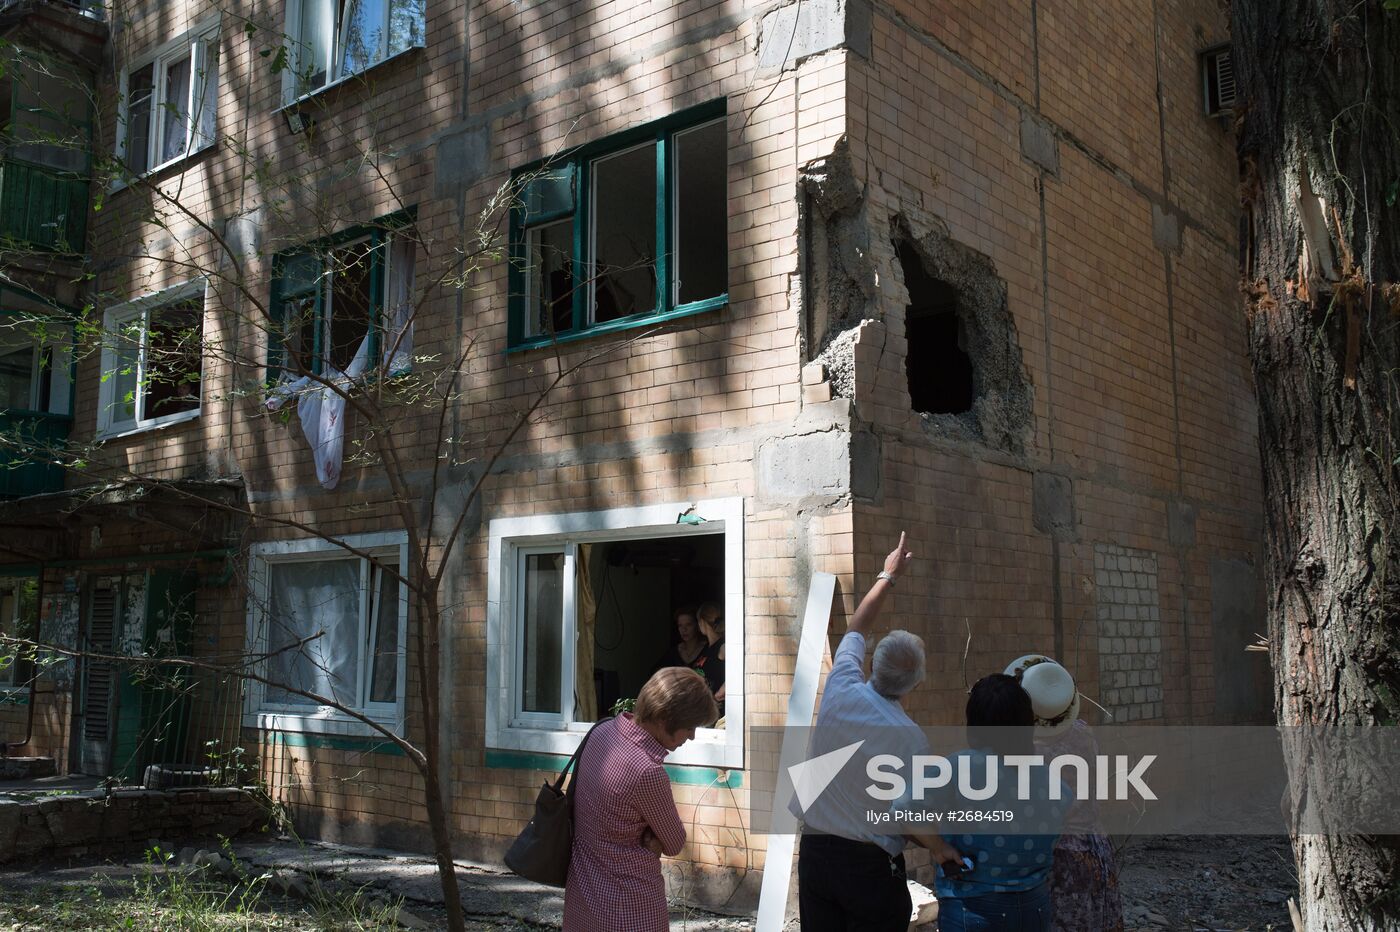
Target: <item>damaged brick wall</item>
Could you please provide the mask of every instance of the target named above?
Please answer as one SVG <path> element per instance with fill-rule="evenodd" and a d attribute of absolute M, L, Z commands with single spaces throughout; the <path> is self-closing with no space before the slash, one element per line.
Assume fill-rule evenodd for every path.
<path fill-rule="evenodd" d="M 116 791 L 109 795 L 93 794 L 54 796 L 31 799 L 0 799 L 0 864 L 17 860 L 94 855 L 145 844 L 152 838 L 234 837 L 263 828 L 269 820 L 269 804 L 263 793 L 247 788 L 231 787 L 150 791 Z"/>
<path fill-rule="evenodd" d="M 905 357 L 910 379 L 930 364 L 930 355 L 954 338 L 969 367 L 968 403 L 953 410 L 932 410 L 911 396 L 918 393 L 912 381 L 903 386 L 926 431 L 949 439 L 976 441 L 1020 455 L 1032 434 L 1032 387 L 1024 364 L 1015 321 L 1007 306 L 1007 287 L 990 258 L 955 240 L 937 218 L 913 219 L 909 212 L 896 213 L 886 224 L 879 223 L 850 152 L 848 140 L 838 140 L 830 155 L 807 164 L 802 171 L 803 331 L 806 358 L 824 364 L 833 396 L 856 399 L 856 349 L 861 323 L 873 320 L 888 322 L 890 284 L 903 285 L 907 296 L 899 327 L 908 341 Z M 952 294 L 957 335 L 929 334 L 922 346 L 914 341 L 913 315 L 928 281 Z M 885 243 L 876 244 L 871 230 L 887 225 L 893 257 L 884 255 Z"/>

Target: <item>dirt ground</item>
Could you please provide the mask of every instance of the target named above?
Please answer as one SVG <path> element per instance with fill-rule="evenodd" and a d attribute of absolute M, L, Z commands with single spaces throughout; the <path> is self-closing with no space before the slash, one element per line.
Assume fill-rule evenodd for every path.
<path fill-rule="evenodd" d="M 11 867 L 0 871 L 0 932 L 41 932 L 77 929 L 110 929 L 173 932 L 200 929 L 252 932 L 314 932 L 445 928 L 435 877 L 425 859 L 315 845 L 268 844 L 239 847 L 252 876 L 265 878 L 252 901 L 225 877 L 203 876 L 202 893 L 187 883 L 142 885 L 139 878 L 151 867 L 137 858 L 115 863 Z M 1291 930 L 1287 901 L 1296 888 L 1287 839 L 1255 836 L 1133 837 L 1119 848 L 1121 883 L 1128 930 L 1205 932 Z M 463 890 L 472 932 L 534 932 L 558 928 L 563 903 L 557 892 L 527 884 L 497 870 L 463 870 Z M 752 921 L 676 909 L 671 928 L 680 932 L 737 932 L 752 928 Z M 401 908 L 407 916 L 390 916 L 387 907 L 344 909 L 348 899 Z M 277 882 L 291 868 L 299 894 L 285 896 Z"/>
<path fill-rule="evenodd" d="M 1288 839 L 1274 836 L 1165 836 L 1131 838 L 1120 849 L 1120 885 L 1124 901 L 1126 924 L 1128 930 L 1188 930 L 1192 932 L 1292 930 L 1287 901 L 1296 894 L 1296 875 Z"/>

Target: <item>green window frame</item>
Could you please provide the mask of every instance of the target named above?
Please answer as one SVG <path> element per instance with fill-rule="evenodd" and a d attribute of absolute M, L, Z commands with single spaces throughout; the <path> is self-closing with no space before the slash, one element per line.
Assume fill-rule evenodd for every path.
<path fill-rule="evenodd" d="M 514 172 L 516 196 L 510 219 L 508 350 L 523 350 L 701 313 L 728 305 L 727 119 L 724 100 L 686 110 Z"/>
<path fill-rule="evenodd" d="M 343 372 L 359 344 L 368 336 L 366 372 L 377 369 L 383 346 L 392 243 L 396 235 L 413 224 L 416 211 L 410 209 L 274 255 L 271 303 L 275 324 L 269 340 L 267 379 L 269 384 L 309 375 L 323 377 L 331 367 Z M 364 283 L 363 307 L 347 299 L 347 291 Z M 341 305 L 352 310 L 351 316 L 338 318 L 337 293 L 342 294 Z M 337 331 L 338 323 L 347 326 Z M 411 277 L 411 268 L 403 272 Z"/>

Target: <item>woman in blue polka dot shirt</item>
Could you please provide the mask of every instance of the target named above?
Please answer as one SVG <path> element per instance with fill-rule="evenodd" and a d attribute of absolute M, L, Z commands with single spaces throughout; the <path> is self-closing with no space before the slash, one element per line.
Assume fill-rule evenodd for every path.
<path fill-rule="evenodd" d="M 1000 674 L 984 677 L 973 687 L 966 707 L 969 747 L 953 756 L 953 773 L 970 772 L 972 787 L 986 787 L 989 764 L 997 769 L 997 792 L 987 800 L 973 801 L 959 796 L 951 784 L 935 799 L 924 804 L 943 808 L 942 834 L 973 866 L 951 876 L 943 870 L 936 879 L 940 932 L 1046 932 L 1051 919 L 1049 883 L 1054 846 L 1066 811 L 1072 802 L 1068 786 L 1060 783 L 1060 800 L 1051 800 L 1049 777 L 1044 766 L 1007 765 L 1007 755 L 1035 755 L 1033 728 L 1035 718 L 1030 699 L 1014 677 Z M 946 818 L 949 809 L 965 817 L 980 812 L 993 818 Z M 1023 781 L 1029 791 L 1024 800 L 1019 791 Z"/>

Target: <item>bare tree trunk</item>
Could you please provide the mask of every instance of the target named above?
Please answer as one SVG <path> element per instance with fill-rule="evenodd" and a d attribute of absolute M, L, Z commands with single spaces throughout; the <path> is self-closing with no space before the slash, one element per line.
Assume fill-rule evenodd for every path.
<path fill-rule="evenodd" d="M 417 662 L 420 706 L 423 714 L 424 742 L 424 764 L 421 768 L 427 813 L 450 932 L 465 932 L 465 919 L 456 877 L 449 819 L 450 807 L 444 795 L 440 767 L 442 750 L 438 725 L 441 713 L 439 685 L 442 616 L 439 601 L 439 589 L 435 582 L 425 579 L 418 590 L 417 606 L 418 628 Z"/>
<path fill-rule="evenodd" d="M 1381 0 L 1233 0 L 1233 59 L 1240 89 L 1239 145 L 1244 213 L 1242 264 L 1260 420 L 1260 441 L 1266 499 L 1269 626 L 1279 724 L 1395 725 L 1400 719 L 1400 563 L 1397 557 L 1397 379 L 1400 294 L 1389 284 L 1400 281 L 1400 210 L 1400 12 L 1387 11 Z M 1332 834 L 1294 836 L 1302 917 L 1308 930 L 1400 928 L 1400 844 L 1393 838 Z"/>

